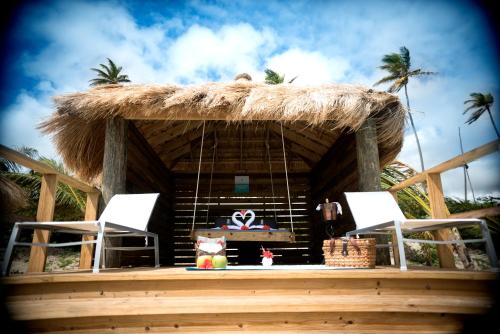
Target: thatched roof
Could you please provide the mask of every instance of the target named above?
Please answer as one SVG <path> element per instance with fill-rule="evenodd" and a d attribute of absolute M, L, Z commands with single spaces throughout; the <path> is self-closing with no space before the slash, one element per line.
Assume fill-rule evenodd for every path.
<path fill-rule="evenodd" d="M 13 181 L 1 175 L 0 176 L 0 199 L 2 203 L 2 208 L 7 211 L 11 212 L 27 204 L 27 195 L 25 191 Z"/>
<path fill-rule="evenodd" d="M 104 131 L 106 119 L 118 116 L 133 120 L 146 139 L 150 141 L 151 121 L 168 126 L 166 120 L 173 123 L 181 121 L 219 120 L 219 123 L 236 123 L 254 121 L 283 121 L 286 126 L 296 124 L 336 132 L 358 130 L 368 116 L 376 118 L 381 160 L 393 160 L 401 148 L 406 114 L 398 98 L 394 95 L 354 85 L 329 84 L 306 87 L 286 84 L 270 85 L 243 80 L 228 83 L 211 83 L 195 86 L 155 85 L 112 85 L 93 88 L 83 92 L 73 93 L 55 97 L 56 112 L 40 126 L 42 130 L 53 135 L 57 147 L 67 166 L 87 179 L 93 178 L 101 172 Z"/>

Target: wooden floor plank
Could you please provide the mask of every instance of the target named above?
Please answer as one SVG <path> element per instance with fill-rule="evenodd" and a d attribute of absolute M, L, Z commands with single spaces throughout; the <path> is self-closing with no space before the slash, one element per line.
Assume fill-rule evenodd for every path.
<path fill-rule="evenodd" d="M 87 317 L 105 315 L 112 316 L 125 315 L 181 314 L 238 313 L 244 314 L 248 312 L 254 313 L 277 312 L 375 312 L 425 312 L 473 314 L 480 313 L 492 306 L 493 302 L 489 297 L 441 296 L 434 298 L 418 295 L 384 296 L 380 295 L 373 298 L 362 298 L 358 296 L 310 296 L 301 295 L 283 296 L 256 296 L 252 295 L 235 298 L 226 298 L 226 296 L 180 297 L 161 297 L 113 298 L 105 299 L 85 298 L 65 300 L 19 301 L 7 302 L 7 306 L 17 320 L 47 319 L 54 318 L 70 318 L 78 316 Z"/>

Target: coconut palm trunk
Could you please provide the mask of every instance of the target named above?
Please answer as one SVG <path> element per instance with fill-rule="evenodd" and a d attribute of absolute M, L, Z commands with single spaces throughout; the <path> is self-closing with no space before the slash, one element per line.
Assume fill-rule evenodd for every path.
<path fill-rule="evenodd" d="M 421 166 L 421 170 L 422 172 L 425 170 L 422 152 L 420 142 L 417 133 L 414 123 L 410 107 L 409 99 L 407 91 L 407 85 L 404 85 L 405 97 L 406 97 L 407 107 L 411 125 L 414 133 L 417 145 L 419 156 Z"/>
<path fill-rule="evenodd" d="M 496 133 L 498 138 L 500 139 L 500 134 L 497 128 L 491 113 L 489 106 L 486 106 L 486 109 L 490 118 L 491 121 Z"/>

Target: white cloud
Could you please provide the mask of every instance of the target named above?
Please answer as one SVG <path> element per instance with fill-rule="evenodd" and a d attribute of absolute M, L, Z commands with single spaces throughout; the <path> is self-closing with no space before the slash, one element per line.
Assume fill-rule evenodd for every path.
<path fill-rule="evenodd" d="M 266 67 L 286 76 L 284 80 L 298 76 L 294 83 L 299 84 L 316 84 L 342 81 L 350 65 L 348 60 L 340 57 L 327 57 L 319 51 L 309 51 L 293 48 L 269 58 L 267 61 Z"/>
<path fill-rule="evenodd" d="M 94 73 L 88 69 L 97 66 L 109 57 L 124 68 L 124 72 L 136 83 L 197 83 L 217 78 L 223 81 L 230 80 L 238 73 L 247 72 L 258 82 L 264 79 L 263 71 L 266 67 L 286 75 L 286 80 L 298 76 L 295 84 L 316 84 L 326 82 L 345 82 L 370 86 L 385 74 L 377 68 L 384 53 L 397 52 L 401 44 L 410 48 L 413 66 L 440 72 L 426 80 L 410 80 L 409 93 L 416 126 L 421 140 L 426 166 L 430 167 L 459 154 L 457 128 L 461 126 L 465 151 L 497 138 L 486 115 L 470 126 L 464 125 L 463 102 L 472 91 L 498 91 L 498 80 L 495 75 L 498 62 L 484 61 L 495 58 L 492 51 L 477 45 L 483 40 L 476 37 L 485 31 L 476 12 L 467 13 L 466 22 L 461 8 L 445 3 L 433 5 L 391 3 L 381 12 L 378 5 L 357 6 L 348 2 L 312 5 L 308 2 L 295 2 L 285 6 L 279 2 L 270 2 L 269 13 L 281 13 L 275 16 L 249 11 L 242 14 L 234 9 L 252 7 L 252 2 L 235 4 L 226 2 L 229 9 L 193 1 L 188 11 L 167 17 L 155 12 L 153 24 L 140 25 L 131 12 L 114 2 L 61 2 L 49 6 L 39 6 L 29 12 L 24 24 L 30 28 L 22 32 L 33 34 L 46 45 L 37 51 L 24 51 L 20 60 L 24 65 L 25 75 L 38 80 L 28 91 L 19 92 L 16 102 L 2 113 L 2 143 L 9 145 L 29 145 L 40 149 L 44 155 L 54 155 L 47 136 L 41 136 L 35 127 L 41 118 L 52 111 L 50 96 L 86 89 Z M 498 172 L 498 158 L 484 158 L 489 163 L 471 163 L 471 176 L 478 185 L 477 192 L 487 193 L 499 188 L 495 176 Z M 400 159 L 419 169 L 419 163 L 413 134 L 408 127 Z M 447 191 L 459 192 L 461 181 L 459 176 L 456 182 L 443 182 Z M 258 27 L 245 22 L 260 22 Z M 494 114 L 498 120 L 498 109 L 493 109 Z M 298 20 L 297 12 L 303 13 Z M 200 19 L 204 14 L 208 19 Z"/>
<path fill-rule="evenodd" d="M 258 69 L 260 59 L 269 54 L 275 47 L 275 37 L 272 31 L 265 29 L 258 31 L 248 24 L 236 24 L 223 27 L 216 31 L 196 25 L 191 27 L 173 43 L 168 51 L 169 67 L 173 70 L 175 79 L 183 78 L 192 81 L 205 81 L 209 80 L 211 70 L 220 76 L 222 80 L 230 80 L 237 74 L 243 72 L 256 73 Z"/>
<path fill-rule="evenodd" d="M 40 155 L 52 158 L 56 158 L 57 154 L 48 136 L 42 135 L 36 128 L 39 122 L 50 114 L 52 111 L 48 105 L 48 101 L 41 101 L 25 92 L 22 92 L 17 98 L 14 104 L 6 110 L 5 116 L 0 124 L 0 133 L 2 133 L 1 140 L 3 144 L 13 148 L 23 146 L 35 148 L 39 151 Z"/>

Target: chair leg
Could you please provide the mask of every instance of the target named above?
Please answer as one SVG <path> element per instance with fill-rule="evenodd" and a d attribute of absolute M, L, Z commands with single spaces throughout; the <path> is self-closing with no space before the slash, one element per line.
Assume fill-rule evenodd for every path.
<path fill-rule="evenodd" d="M 394 222 L 395 227 L 395 231 L 397 240 L 399 254 L 400 270 L 402 271 L 406 271 L 407 269 L 406 259 L 405 256 L 403 240 L 403 236 L 401 228 L 401 224 L 398 220 Z"/>
<path fill-rule="evenodd" d="M 93 273 L 99 273 L 100 264 L 102 248 L 103 245 L 104 227 L 103 225 L 99 224 L 99 229 L 98 234 L 96 240 L 96 244 L 94 260 Z"/>
<path fill-rule="evenodd" d="M 155 235 L 154 237 L 154 241 L 155 263 L 155 268 L 159 268 L 160 267 L 159 260 L 159 246 L 158 235 Z"/>
<path fill-rule="evenodd" d="M 7 276 L 9 272 L 10 264 L 11 257 L 14 245 L 17 240 L 19 232 L 19 228 L 17 223 L 15 223 L 10 237 L 8 245 L 5 251 L 4 257 L 2 265 L 2 276 Z"/>
<path fill-rule="evenodd" d="M 499 269 L 498 265 L 498 261 L 495 250 L 487 224 L 485 220 L 481 220 L 480 226 L 483 238 L 485 240 L 486 248 L 486 252 L 487 254 L 492 268 L 497 269 Z"/>

